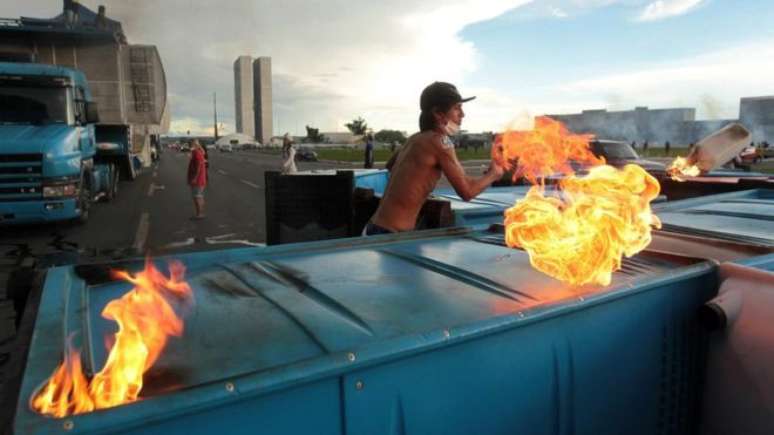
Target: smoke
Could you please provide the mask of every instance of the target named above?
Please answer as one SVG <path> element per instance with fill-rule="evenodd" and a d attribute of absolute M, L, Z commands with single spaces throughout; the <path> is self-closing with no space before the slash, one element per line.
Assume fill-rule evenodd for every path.
<path fill-rule="evenodd" d="M 702 118 L 709 119 L 717 119 L 721 118 L 723 113 L 725 113 L 724 106 L 722 102 L 717 98 L 707 93 L 700 95 L 699 104 L 699 110 L 702 115 Z"/>

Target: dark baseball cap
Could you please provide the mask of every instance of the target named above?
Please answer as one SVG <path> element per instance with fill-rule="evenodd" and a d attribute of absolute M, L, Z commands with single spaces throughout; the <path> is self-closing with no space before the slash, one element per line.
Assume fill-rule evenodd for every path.
<path fill-rule="evenodd" d="M 476 97 L 462 98 L 456 87 L 450 83 L 442 82 L 434 82 L 426 87 L 422 92 L 420 99 L 420 107 L 422 111 L 429 111 L 433 109 L 433 107 L 449 104 L 454 104 L 462 102 L 466 102 L 474 99 Z"/>

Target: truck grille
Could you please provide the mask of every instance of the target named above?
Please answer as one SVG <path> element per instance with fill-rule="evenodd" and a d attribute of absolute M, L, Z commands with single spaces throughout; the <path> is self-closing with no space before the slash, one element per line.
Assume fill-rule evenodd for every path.
<path fill-rule="evenodd" d="M 0 202 L 15 201 L 29 201 L 42 199 L 42 166 L 43 154 L 0 154 Z"/>

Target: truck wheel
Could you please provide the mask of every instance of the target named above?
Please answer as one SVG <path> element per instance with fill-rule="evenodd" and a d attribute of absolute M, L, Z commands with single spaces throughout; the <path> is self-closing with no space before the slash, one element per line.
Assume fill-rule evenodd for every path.
<path fill-rule="evenodd" d="M 111 165 L 111 174 L 110 185 L 106 194 L 107 201 L 112 201 L 117 195 L 119 187 L 120 171 L 117 165 Z"/>
<path fill-rule="evenodd" d="M 89 180 L 90 176 L 88 173 L 84 173 L 81 180 L 81 187 L 79 192 L 78 207 L 80 210 L 80 215 L 77 219 L 78 223 L 85 224 L 89 218 L 92 194 L 91 184 Z"/>

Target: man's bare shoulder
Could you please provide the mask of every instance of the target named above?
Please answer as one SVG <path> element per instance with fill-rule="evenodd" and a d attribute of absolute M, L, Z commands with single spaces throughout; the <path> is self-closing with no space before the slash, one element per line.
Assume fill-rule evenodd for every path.
<path fill-rule="evenodd" d="M 444 135 L 435 131 L 426 131 L 424 132 L 420 132 L 413 135 L 407 140 L 407 144 L 411 144 L 414 143 L 423 147 L 430 148 L 437 150 L 442 150 L 450 147 L 453 148 L 453 145 L 446 135 Z"/>

